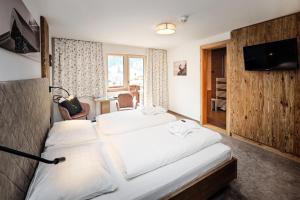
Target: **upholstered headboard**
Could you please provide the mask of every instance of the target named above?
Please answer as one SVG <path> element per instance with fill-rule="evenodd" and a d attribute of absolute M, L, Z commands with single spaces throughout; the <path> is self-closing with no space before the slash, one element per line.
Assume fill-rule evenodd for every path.
<path fill-rule="evenodd" d="M 33 79 L 29 80 L 25 80 L 0 82 L 0 144 L 11 148 L 37 155 L 40 155 L 44 147 L 44 141 L 50 126 L 50 98 L 48 86 L 49 86 L 48 79 Z M 37 166 L 37 162 L 0 151 L 0 200 L 19 200 L 24 199 L 34 173 Z"/>

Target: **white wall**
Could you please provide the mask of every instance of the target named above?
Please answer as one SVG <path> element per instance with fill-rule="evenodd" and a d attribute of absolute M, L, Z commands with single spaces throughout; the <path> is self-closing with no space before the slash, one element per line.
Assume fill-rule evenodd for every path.
<path fill-rule="evenodd" d="M 131 46 L 104 43 L 103 46 L 104 66 L 107 71 L 107 55 L 110 54 L 125 54 L 142 55 L 146 55 L 146 48 L 135 47 Z M 95 116 L 100 114 L 100 107 L 99 103 L 95 103 L 92 98 L 80 98 L 79 100 L 83 102 L 89 103 L 91 110 L 89 115 L 88 118 L 92 120 L 95 119 Z M 54 107 L 53 117 L 55 122 L 57 121 L 61 121 L 62 119 L 58 110 L 57 104 L 54 104 L 53 109 Z M 115 101 L 111 101 L 111 103 L 110 107 L 112 112 L 117 110 L 116 109 Z M 107 96 L 112 96 L 117 95 L 116 93 L 108 93 Z"/>
<path fill-rule="evenodd" d="M 201 40 L 190 41 L 175 48 L 168 49 L 168 64 L 169 96 L 169 110 L 173 111 L 186 116 L 192 118 L 196 120 L 200 120 L 201 107 L 200 88 L 200 46 L 203 45 L 225 40 L 230 39 L 230 33 L 224 33 L 219 35 L 214 36 Z M 187 60 L 187 76 L 173 76 L 173 62 L 181 60 Z"/>
<path fill-rule="evenodd" d="M 0 81 L 16 80 L 25 79 L 40 78 L 41 76 L 41 66 L 40 62 L 35 61 L 28 58 L 24 56 L 8 51 L 4 49 L 0 48 Z"/>
<path fill-rule="evenodd" d="M 24 79 L 41 78 L 41 62 L 24 56 L 20 54 L 13 53 L 2 48 L 0 48 L 0 81 L 19 80 Z M 28 17 L 28 12 L 26 12 L 19 0 L 14 0 L 7 3 L 1 2 L 1 6 L 4 6 L 5 13 L 3 11 L 0 15 L 3 18 L 10 16 L 10 12 L 8 8 L 13 5 L 15 7 L 20 11 L 22 16 Z M 7 31 L 9 24 L 4 24 L 0 28 L 0 32 L 1 34 Z M 39 19 L 38 15 L 33 15 L 38 23 L 39 25 Z M 34 55 L 35 59 L 39 60 L 40 56 L 36 54 Z M 29 56 L 29 54 L 26 55 Z"/>

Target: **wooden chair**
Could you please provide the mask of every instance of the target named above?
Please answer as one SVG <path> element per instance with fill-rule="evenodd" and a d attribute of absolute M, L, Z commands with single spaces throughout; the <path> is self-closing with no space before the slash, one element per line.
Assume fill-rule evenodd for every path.
<path fill-rule="evenodd" d="M 82 106 L 82 111 L 79 113 L 72 116 L 71 117 L 67 109 L 59 105 L 58 104 L 59 111 L 61 115 L 64 120 L 79 120 L 79 119 L 83 120 L 87 120 L 87 117 L 89 113 L 90 109 L 90 108 L 89 104 L 80 102 L 81 108 Z"/>
<path fill-rule="evenodd" d="M 136 106 L 134 106 L 133 97 L 130 93 L 122 93 L 118 95 L 118 99 L 116 103 L 117 110 L 120 111 L 127 110 L 131 110 L 136 108 Z"/>
<path fill-rule="evenodd" d="M 132 95 L 132 96 L 136 98 L 136 100 L 137 106 L 140 102 L 140 86 L 138 85 L 130 85 L 129 88 L 129 90 Z"/>

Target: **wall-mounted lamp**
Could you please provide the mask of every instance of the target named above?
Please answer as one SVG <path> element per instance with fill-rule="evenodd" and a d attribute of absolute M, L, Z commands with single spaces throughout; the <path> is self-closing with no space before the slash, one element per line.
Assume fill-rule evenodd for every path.
<path fill-rule="evenodd" d="M 2 151 L 19 156 L 24 157 L 41 162 L 48 164 L 57 164 L 61 162 L 63 162 L 67 159 L 65 157 L 55 158 L 54 160 L 50 160 L 42 158 L 41 157 L 30 154 L 13 149 L 0 145 L 0 151 Z"/>
<path fill-rule="evenodd" d="M 53 89 L 57 89 L 65 91 L 67 93 L 68 97 L 70 97 L 70 93 L 65 89 L 61 87 L 57 86 L 49 86 L 49 94 L 52 90 Z M 54 103 L 59 103 L 60 98 L 64 97 L 61 95 L 53 95 L 53 99 L 52 97 Z"/>

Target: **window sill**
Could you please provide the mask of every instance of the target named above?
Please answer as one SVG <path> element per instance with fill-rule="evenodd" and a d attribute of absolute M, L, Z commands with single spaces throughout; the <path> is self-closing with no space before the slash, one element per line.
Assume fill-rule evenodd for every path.
<path fill-rule="evenodd" d="M 128 91 L 130 90 L 126 87 L 116 87 L 114 88 L 109 88 L 108 87 L 107 92 L 115 92 L 124 91 Z"/>

